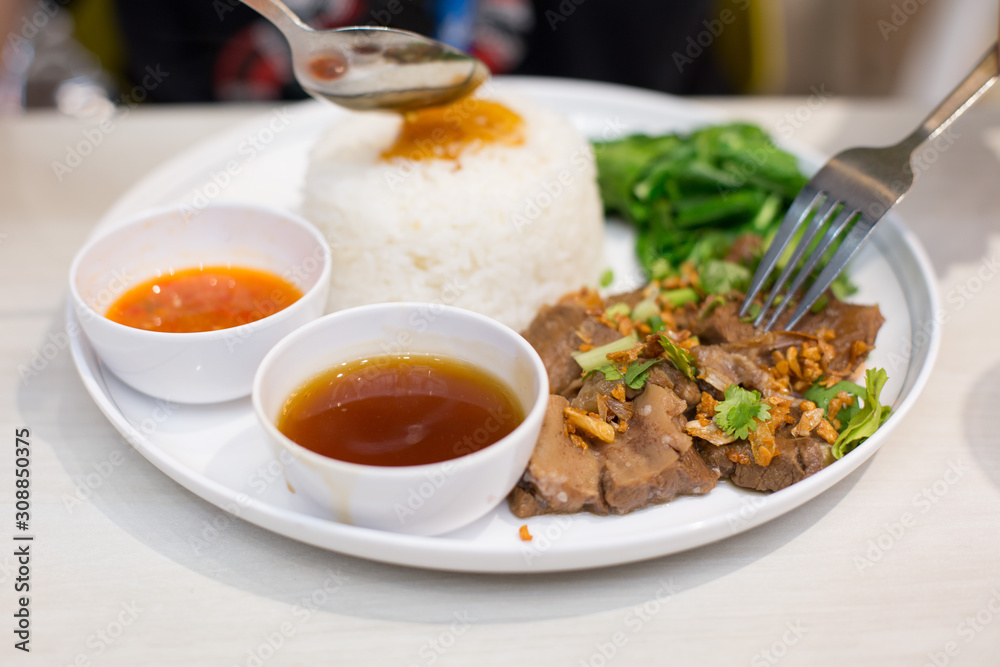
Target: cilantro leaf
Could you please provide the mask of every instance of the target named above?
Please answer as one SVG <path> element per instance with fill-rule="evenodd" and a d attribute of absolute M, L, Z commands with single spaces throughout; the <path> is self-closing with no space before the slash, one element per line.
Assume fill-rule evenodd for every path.
<path fill-rule="evenodd" d="M 832 453 L 835 458 L 839 459 L 852 450 L 873 434 L 888 417 L 891 412 L 891 407 L 880 405 L 879 395 L 887 379 L 887 372 L 883 369 L 869 369 L 866 373 L 866 381 L 864 406 L 851 419 L 832 446 Z"/>
<path fill-rule="evenodd" d="M 747 390 L 735 384 L 731 384 L 724 391 L 725 400 L 718 404 L 715 419 L 717 425 L 726 433 L 740 439 L 746 439 L 751 431 L 755 431 L 757 427 L 756 419 L 764 421 L 770 418 L 770 406 L 761 400 L 761 395 L 758 391 Z"/>
<path fill-rule="evenodd" d="M 624 383 L 633 389 L 641 389 L 645 383 L 649 373 L 648 369 L 657 363 L 664 360 L 657 358 L 641 363 L 637 361 L 629 365 L 624 376 Z"/>
<path fill-rule="evenodd" d="M 696 381 L 696 375 L 697 371 L 694 358 L 686 349 L 682 348 L 666 335 L 660 332 L 659 339 L 661 344 L 667 357 L 678 371 L 682 372 L 689 380 Z"/>
<path fill-rule="evenodd" d="M 614 381 L 622 379 L 622 375 L 613 364 L 609 363 L 594 369 L 588 372 L 584 375 L 584 380 L 595 373 L 600 372 L 604 375 L 605 379 L 609 381 Z"/>
<path fill-rule="evenodd" d="M 865 389 L 857 384 L 847 381 L 841 381 L 828 388 L 816 383 L 803 394 L 803 398 L 814 403 L 825 411 L 825 416 L 829 416 L 828 406 L 830 401 L 840 392 L 845 392 L 854 396 L 856 401 L 850 406 L 843 406 L 837 414 L 837 418 L 842 423 L 847 424 L 861 409 L 861 405 L 865 397 Z"/>
<path fill-rule="evenodd" d="M 664 360 L 660 358 L 656 358 L 642 362 L 633 362 L 626 367 L 624 376 L 614 364 L 606 364 L 587 373 L 584 377 L 588 377 L 594 373 L 601 372 L 607 381 L 614 381 L 621 380 L 629 387 L 637 390 L 642 389 L 649 374 L 648 368 Z"/>

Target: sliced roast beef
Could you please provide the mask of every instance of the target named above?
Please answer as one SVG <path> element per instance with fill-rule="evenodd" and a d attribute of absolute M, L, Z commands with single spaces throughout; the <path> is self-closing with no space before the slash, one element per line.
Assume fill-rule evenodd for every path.
<path fill-rule="evenodd" d="M 522 334 L 538 353 L 544 363 L 548 376 L 551 393 L 560 394 L 580 375 L 580 368 L 570 354 L 578 349 L 581 341 L 574 334 L 587 317 L 586 310 L 583 306 L 572 304 L 559 304 L 552 306 L 543 306 L 529 326 Z"/>
<path fill-rule="evenodd" d="M 697 335 L 702 344 L 709 345 L 747 340 L 756 334 L 756 330 L 752 323 L 743 321 L 738 314 L 741 304 L 740 300 L 728 299 L 723 303 L 713 307 L 707 315 L 700 314 L 690 319 L 687 327 L 693 334 Z"/>
<path fill-rule="evenodd" d="M 704 378 L 705 382 L 720 392 L 732 383 L 755 389 L 765 396 L 769 396 L 775 393 L 775 382 L 764 366 L 749 357 L 718 346 L 699 345 L 690 350 L 695 359 L 699 377 Z"/>
<path fill-rule="evenodd" d="M 835 337 L 830 342 L 835 352 L 835 358 L 830 364 L 831 370 L 843 374 L 850 375 L 864 362 L 867 355 L 852 355 L 852 347 L 856 341 L 862 341 L 869 349 L 874 347 L 877 334 L 884 321 L 877 305 L 861 305 L 845 303 L 832 298 L 828 304 L 820 313 L 806 315 L 795 329 L 815 335 L 821 330 L 834 331 Z"/>
<path fill-rule="evenodd" d="M 735 485 L 760 491 L 776 491 L 787 487 L 819 471 L 828 463 L 829 444 L 815 436 L 795 437 L 780 433 L 774 437 L 778 453 L 773 457 L 768 466 L 761 466 L 754 462 L 750 445 L 745 441 L 738 441 L 727 445 L 717 446 L 699 441 L 697 447 L 707 464 L 718 471 L 723 478 L 728 477 Z"/>
<path fill-rule="evenodd" d="M 609 296 L 604 302 L 606 309 L 618 303 L 623 303 L 627 305 L 630 310 L 635 308 L 645 297 L 646 292 L 646 288 L 642 287 L 630 292 Z"/>
<path fill-rule="evenodd" d="M 522 335 L 538 352 L 547 370 L 551 393 L 564 394 L 581 377 L 581 369 L 571 355 L 585 342 L 597 347 L 617 340 L 622 337 L 620 333 L 592 317 L 588 317 L 586 308 L 578 304 L 561 304 L 544 306 Z"/>
<path fill-rule="evenodd" d="M 685 401 L 688 407 L 697 405 L 701 398 L 701 393 L 697 383 L 687 378 L 682 372 L 677 370 L 669 361 L 665 361 L 652 367 L 646 380 L 646 385 L 656 385 L 670 390 Z"/>
<path fill-rule="evenodd" d="M 625 384 L 620 380 L 609 381 L 600 373 L 595 373 L 588 376 L 577 394 L 571 402 L 571 406 L 577 409 L 592 413 L 598 413 L 599 409 L 597 400 L 599 396 L 610 396 L 616 386 Z"/>
<path fill-rule="evenodd" d="M 509 497 L 510 510 L 517 516 L 526 517 L 544 513 L 571 513 L 587 511 L 597 514 L 608 514 L 608 509 L 601 492 L 601 476 L 603 464 L 594 448 L 586 450 L 576 446 L 565 433 L 564 422 L 564 409 L 569 403 L 564 397 L 550 396 L 548 407 L 536 446 L 522 479 Z"/>
<path fill-rule="evenodd" d="M 601 452 L 605 460 L 603 483 L 604 498 L 613 512 L 622 514 L 652 504 L 666 502 L 680 495 L 708 493 L 715 486 L 718 475 L 708 467 L 692 447 L 692 439 L 682 431 L 683 420 L 680 416 L 688 404 L 668 389 L 655 385 L 647 385 L 645 391 L 634 402 L 632 419 L 626 432 L 616 438 L 615 442 L 602 446 Z"/>

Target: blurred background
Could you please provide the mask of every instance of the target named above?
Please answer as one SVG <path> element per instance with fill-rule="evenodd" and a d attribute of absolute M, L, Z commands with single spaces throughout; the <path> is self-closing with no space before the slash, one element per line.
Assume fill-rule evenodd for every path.
<path fill-rule="evenodd" d="M 287 0 L 287 4 L 315 27 L 370 24 L 408 29 L 437 37 L 480 56 L 496 73 L 562 76 L 617 82 L 678 94 L 898 96 L 936 102 L 968 72 L 997 35 L 997 0 L 560 0 Z M 0 74 L 0 112 L 17 113 L 29 108 L 54 107 L 76 117 L 108 113 L 117 105 L 253 101 L 304 97 L 292 78 L 286 45 L 277 30 L 237 0 L 0 0 L 0 35 L 4 36 Z"/>

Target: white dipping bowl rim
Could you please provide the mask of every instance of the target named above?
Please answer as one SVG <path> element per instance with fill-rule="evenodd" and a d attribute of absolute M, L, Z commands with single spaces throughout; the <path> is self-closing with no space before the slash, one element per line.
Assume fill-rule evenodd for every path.
<path fill-rule="evenodd" d="M 334 474 L 365 475 L 383 480 L 403 482 L 456 465 L 477 469 L 486 468 L 491 460 L 501 458 L 507 450 L 525 446 L 527 451 L 522 467 L 516 471 L 496 470 L 497 475 L 512 475 L 513 481 L 492 507 L 479 512 L 472 512 L 460 521 L 455 521 L 447 530 L 427 532 L 419 527 L 404 530 L 391 527 L 366 525 L 364 520 L 349 523 L 366 528 L 413 534 L 434 535 L 457 529 L 480 518 L 504 501 L 522 475 L 536 443 L 549 402 L 549 386 L 546 368 L 536 350 L 518 333 L 504 324 L 487 316 L 459 307 L 417 302 L 386 302 L 348 308 L 325 315 L 294 331 L 272 348 L 258 367 L 251 396 L 254 412 L 273 444 L 285 448 L 294 457 L 305 459 L 320 469 Z M 524 413 L 523 419 L 511 433 L 479 450 L 440 462 L 402 466 L 381 466 L 349 462 L 321 455 L 291 440 L 277 428 L 275 415 L 270 414 L 262 403 L 262 393 L 272 368 L 279 364 L 286 352 L 315 330 L 332 326 L 341 320 L 400 309 L 425 309 L 433 305 L 439 317 L 464 318 L 493 330 L 508 338 L 515 348 L 524 355 L 531 367 L 535 397 L 530 406 L 516 388 L 505 382 L 516 398 Z M 296 388 L 328 371 L 337 363 L 357 360 L 349 355 L 339 361 L 318 364 L 312 372 L 299 377 Z M 485 364 L 455 356 L 459 359 L 496 376 Z M 415 355 L 429 353 L 417 344 L 404 351 Z M 325 500 L 310 496 L 307 491 L 307 498 L 330 510 Z M 369 356 L 396 356 L 395 352 L 372 352 Z M 533 432 L 528 446 L 522 444 L 527 432 Z M 379 334 L 372 334 L 372 340 L 379 341 Z M 280 402 L 288 401 L 287 391 Z"/>
<path fill-rule="evenodd" d="M 259 335 L 261 329 L 272 329 L 287 324 L 287 320 L 305 316 L 310 322 L 323 314 L 330 281 L 333 260 L 328 241 L 318 228 L 300 215 L 289 210 L 253 203 L 227 202 L 214 202 L 196 210 L 190 210 L 182 205 L 167 205 L 145 209 L 113 228 L 102 232 L 89 239 L 77 252 L 70 266 L 69 277 L 70 294 L 81 328 L 91 342 L 102 361 L 114 372 L 114 365 L 102 351 L 101 341 L 94 339 L 93 321 L 100 322 L 99 326 L 119 336 L 126 336 L 149 344 L 190 345 L 217 343 L 247 330 Z M 173 216 L 182 216 L 188 224 L 198 224 L 198 218 L 211 215 L 216 211 L 235 212 L 244 211 L 271 217 L 291 223 L 311 236 L 320 250 L 319 272 L 306 289 L 297 284 L 303 294 L 297 301 L 256 321 L 225 329 L 197 332 L 172 332 L 154 331 L 128 326 L 108 319 L 104 313 L 97 311 L 81 293 L 77 284 L 81 267 L 95 249 L 116 236 L 129 233 L 136 229 Z M 182 403 L 203 404 L 231 400 L 249 395 L 252 388 L 252 379 L 247 385 L 246 390 L 235 394 L 231 390 L 221 397 L 186 401 L 181 398 L 154 392 L 136 387 L 130 379 L 115 373 L 127 384 L 152 396 Z M 140 278 L 124 286 L 115 298 L 119 297 L 151 276 Z M 317 311 L 310 316 L 300 312 L 311 306 Z M 252 362 L 254 375 L 260 359 Z M 266 352 L 251 356 L 263 358 Z M 112 306 L 113 300 L 104 307 Z M 189 268 L 186 264 L 179 269 Z"/>

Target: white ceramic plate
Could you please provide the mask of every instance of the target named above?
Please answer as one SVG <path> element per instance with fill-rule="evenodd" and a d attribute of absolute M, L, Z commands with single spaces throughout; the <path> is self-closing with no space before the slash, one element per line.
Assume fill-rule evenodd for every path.
<path fill-rule="evenodd" d="M 855 300 L 879 304 L 886 321 L 869 364 L 887 369 L 890 378 L 882 397 L 895 408 L 888 422 L 857 450 L 819 473 L 775 494 L 765 495 L 744 491 L 723 482 L 705 497 L 685 498 L 620 517 L 572 516 L 516 519 L 504 504 L 479 522 L 451 534 L 432 538 L 405 536 L 343 525 L 287 488 L 247 399 L 209 406 L 168 405 L 132 390 L 105 371 L 84 338 L 75 336 L 71 351 L 84 384 L 106 416 L 146 458 L 191 492 L 259 526 L 313 545 L 374 560 L 436 569 L 485 572 L 559 571 L 618 564 L 674 553 L 723 539 L 778 517 L 831 488 L 874 454 L 911 407 L 929 375 L 940 337 L 931 268 L 917 240 L 897 220 L 885 220 L 852 266 L 852 278 L 862 287 Z M 308 149 L 317 135 L 342 112 L 316 103 L 301 103 L 263 117 L 175 158 L 138 184 L 111 209 L 97 230 L 107 229 L 143 208 L 181 202 L 194 206 L 211 199 L 248 201 L 297 208 Z M 668 96 L 610 85 L 542 79 L 508 79 L 496 85 L 519 92 L 562 113 L 592 138 L 612 138 L 634 131 L 659 132 L 683 130 L 720 119 L 717 114 Z M 606 257 L 618 276 L 634 276 L 633 238 L 625 226 L 608 224 Z M 816 156 L 792 146 L 810 171 L 822 161 Z M 521 542 L 517 528 L 526 522 L 535 539 Z"/>

